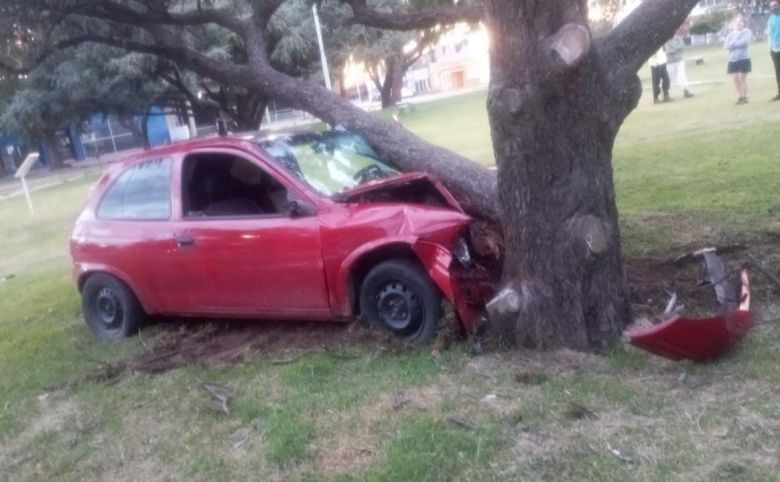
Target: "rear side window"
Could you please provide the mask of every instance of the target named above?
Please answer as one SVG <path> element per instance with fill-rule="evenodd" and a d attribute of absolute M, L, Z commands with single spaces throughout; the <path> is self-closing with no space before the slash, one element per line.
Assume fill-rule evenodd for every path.
<path fill-rule="evenodd" d="M 108 219 L 139 220 L 168 220 L 171 215 L 171 181 L 172 161 L 168 158 L 141 162 L 122 173 L 104 195 L 97 209 L 97 218 Z"/>

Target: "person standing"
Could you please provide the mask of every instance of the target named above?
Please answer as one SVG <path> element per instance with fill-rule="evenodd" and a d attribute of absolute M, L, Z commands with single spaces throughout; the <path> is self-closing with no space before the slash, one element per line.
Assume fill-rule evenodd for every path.
<path fill-rule="evenodd" d="M 770 4 L 770 14 L 767 27 L 769 38 L 770 52 L 774 66 L 777 85 L 777 95 L 771 100 L 776 101 L 780 101 L 780 2 L 773 0 Z"/>
<path fill-rule="evenodd" d="M 654 104 L 658 104 L 662 102 L 671 102 L 672 100 L 669 94 L 670 81 L 667 69 L 667 58 L 662 47 L 650 59 L 652 85 Z M 663 92 L 663 100 L 658 99 Z"/>
<path fill-rule="evenodd" d="M 688 83 L 684 57 L 684 53 L 685 45 L 684 38 L 686 31 L 682 25 L 676 32 L 673 38 L 666 42 L 664 49 L 667 59 L 667 67 L 668 75 L 674 80 L 676 85 L 683 89 L 684 97 L 689 98 L 694 96 L 688 89 Z"/>
<path fill-rule="evenodd" d="M 728 52 L 728 60 L 727 73 L 733 76 L 735 87 L 737 89 L 739 97 L 736 104 L 739 105 L 748 103 L 748 97 L 747 76 L 752 70 L 752 64 L 750 56 L 749 47 L 752 37 L 751 31 L 746 28 L 746 24 L 744 18 L 740 16 L 735 19 L 732 27 L 725 39 L 724 43 L 724 47 Z"/>

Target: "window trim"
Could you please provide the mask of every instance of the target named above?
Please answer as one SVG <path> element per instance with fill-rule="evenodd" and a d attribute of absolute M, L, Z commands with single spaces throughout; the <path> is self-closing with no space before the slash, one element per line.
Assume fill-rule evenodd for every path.
<path fill-rule="evenodd" d="M 94 210 L 95 219 L 102 221 L 123 222 L 167 222 L 172 220 L 174 215 L 173 184 L 173 180 L 175 160 L 172 156 L 162 156 L 164 157 L 148 158 L 139 160 L 125 166 L 116 174 L 107 187 L 103 190 Z M 168 177 L 169 189 L 168 196 L 169 210 L 167 218 L 135 218 L 115 217 L 101 216 L 100 209 L 108 194 L 113 188 L 122 176 L 141 165 L 157 161 L 169 161 L 169 179 Z M 124 189 L 122 192 L 122 199 L 124 202 Z"/>
<path fill-rule="evenodd" d="M 291 197 L 302 200 L 312 205 L 316 212 L 310 216 L 303 216 L 299 218 L 307 218 L 319 216 L 319 209 L 307 196 L 302 194 L 299 188 L 291 183 L 284 175 L 279 173 L 266 162 L 251 153 L 239 149 L 215 147 L 195 149 L 182 154 L 180 160 L 180 165 L 178 169 L 180 178 L 178 196 L 180 203 L 180 219 L 185 222 L 218 221 L 239 221 L 273 219 L 286 219 L 290 220 L 299 219 L 286 213 L 242 215 L 208 216 L 190 216 L 185 212 L 184 199 L 185 184 L 184 171 L 187 160 L 192 156 L 196 156 L 213 154 L 218 155 L 228 155 L 240 158 L 250 163 L 278 182 L 287 192 L 288 199 Z"/>

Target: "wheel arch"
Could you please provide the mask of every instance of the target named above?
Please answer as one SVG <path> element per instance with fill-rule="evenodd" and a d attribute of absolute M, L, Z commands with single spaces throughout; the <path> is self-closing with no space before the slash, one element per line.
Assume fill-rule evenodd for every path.
<path fill-rule="evenodd" d="M 111 276 L 119 280 L 127 286 L 138 301 L 146 314 L 151 313 L 150 309 L 151 305 L 144 299 L 139 291 L 136 287 L 125 274 L 117 270 L 104 266 L 91 267 L 79 273 L 77 280 L 77 284 L 79 295 L 83 292 L 84 286 L 89 278 L 97 274 L 103 274 Z"/>
<path fill-rule="evenodd" d="M 368 273 L 376 266 L 385 261 L 396 259 L 408 260 L 418 264 L 421 268 L 425 269 L 421 259 L 414 250 L 414 244 L 417 240 L 416 236 L 389 240 L 379 244 L 371 245 L 353 253 L 343 264 L 340 275 L 341 280 L 339 284 L 343 289 L 340 299 L 342 312 L 347 316 L 359 314 L 359 294 L 362 283 Z"/>

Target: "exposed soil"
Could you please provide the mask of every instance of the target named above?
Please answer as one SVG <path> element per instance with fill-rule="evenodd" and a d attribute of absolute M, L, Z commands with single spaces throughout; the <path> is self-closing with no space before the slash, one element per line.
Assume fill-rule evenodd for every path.
<path fill-rule="evenodd" d="M 683 312 L 695 316 L 706 316 L 720 311 L 712 287 L 704 283 L 704 270 L 701 260 L 692 260 L 682 263 L 675 263 L 676 259 L 704 246 L 689 246 L 669 254 L 667 258 L 653 257 L 635 258 L 627 259 L 625 267 L 631 293 L 631 301 L 637 318 L 658 316 L 662 313 L 672 293 L 677 293 L 680 304 L 684 306 Z M 744 262 L 751 263 L 750 255 L 760 262 L 773 273 L 780 273 L 780 233 L 768 232 L 747 242 L 728 244 L 727 254 L 722 255 L 727 271 L 734 274 Z M 775 295 L 779 288 L 752 267 L 749 271 L 751 284 L 751 292 L 753 303 L 761 303 L 761 300 Z"/>
<path fill-rule="evenodd" d="M 378 329 L 370 329 L 357 322 L 349 324 L 326 322 L 248 321 L 172 320 L 158 320 L 141 334 L 153 340 L 148 349 L 136 357 L 117 364 L 106 364 L 87 376 L 87 380 L 104 382 L 114 380 L 127 370 L 146 373 L 159 373 L 191 364 L 214 367 L 227 366 L 242 360 L 249 354 L 259 352 L 271 357 L 273 364 L 293 363 L 305 353 L 331 351 L 338 357 L 337 349 L 345 345 L 360 345 L 369 347 L 371 351 L 402 349 L 402 343 Z M 651 257 L 627 259 L 626 269 L 631 291 L 631 299 L 636 319 L 650 319 L 661 314 L 672 292 L 677 293 L 684 312 L 697 317 L 719 312 L 712 287 L 701 285 L 703 278 L 701 262 L 695 261 L 680 265 L 672 262 L 678 257 L 700 247 L 685 247 L 665 258 Z M 725 256 L 727 270 L 735 269 L 752 254 L 775 272 L 780 264 L 780 234 L 767 233 L 759 238 L 741 244 L 745 247 Z M 752 297 L 755 304 L 777 292 L 778 288 L 753 272 L 751 276 Z M 446 349 L 458 335 L 453 313 L 449 313 L 441 323 L 443 335 L 434 344 L 433 349 Z"/>
<path fill-rule="evenodd" d="M 366 328 L 359 323 L 275 321 L 248 321 L 238 320 L 215 322 L 196 320 L 162 320 L 155 328 L 159 333 L 157 342 L 149 349 L 127 362 L 128 369 L 147 373 L 158 373 L 189 364 L 199 364 L 212 367 L 227 366 L 239 361 L 252 352 L 260 352 L 274 356 L 272 363 L 284 364 L 293 362 L 303 354 L 316 351 L 332 351 L 347 343 L 369 345 L 375 348 L 400 349 L 401 343 L 383 332 Z"/>

